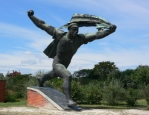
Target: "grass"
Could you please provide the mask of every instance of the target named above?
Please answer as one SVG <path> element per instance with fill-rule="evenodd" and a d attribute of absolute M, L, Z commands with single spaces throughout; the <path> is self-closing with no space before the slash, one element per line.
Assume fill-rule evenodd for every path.
<path fill-rule="evenodd" d="M 147 105 L 147 103 L 145 99 L 140 99 L 142 100 L 137 100 L 137 102 L 135 106 L 129 106 L 124 102 L 115 106 L 111 106 L 106 104 L 107 103 L 103 103 L 99 105 L 95 105 L 83 104 L 79 104 L 82 108 L 89 109 L 137 109 L 148 110 L 149 109 Z"/>
<path fill-rule="evenodd" d="M 141 99 L 143 100 L 137 100 L 137 104 L 134 106 L 129 106 L 125 103 L 122 103 L 118 105 L 114 106 L 107 105 L 106 103 L 105 103 L 98 105 L 82 104 L 79 104 L 82 108 L 87 109 L 137 109 L 148 110 L 149 108 L 148 107 L 145 99 Z M 0 103 L 0 107 L 14 107 L 27 106 L 27 101 L 25 100 L 19 100 L 19 102 L 14 102 Z"/>
<path fill-rule="evenodd" d="M 26 100 L 21 100 L 18 102 L 10 102 L 2 103 L 1 101 L 0 106 L 1 107 L 14 107 L 27 106 L 27 104 Z"/>
<path fill-rule="evenodd" d="M 145 99 L 140 99 L 142 100 L 137 100 L 137 104 L 141 106 L 142 105 L 143 106 L 147 106 L 147 103 Z"/>

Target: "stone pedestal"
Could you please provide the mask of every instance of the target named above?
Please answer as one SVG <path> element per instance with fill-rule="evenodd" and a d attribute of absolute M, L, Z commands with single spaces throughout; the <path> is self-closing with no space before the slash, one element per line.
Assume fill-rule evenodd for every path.
<path fill-rule="evenodd" d="M 67 105 L 67 103 L 65 95 L 57 90 L 47 87 L 39 87 L 33 86 L 31 87 L 27 87 L 27 103 L 29 106 L 42 107 L 50 109 L 63 110 L 70 110 L 70 109 Z"/>

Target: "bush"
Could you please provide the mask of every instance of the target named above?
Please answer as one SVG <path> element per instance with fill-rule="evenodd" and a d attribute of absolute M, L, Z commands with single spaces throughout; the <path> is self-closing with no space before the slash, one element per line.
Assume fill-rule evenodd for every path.
<path fill-rule="evenodd" d="M 115 79 L 112 79 L 111 81 L 104 83 L 103 90 L 103 100 L 105 101 L 110 105 L 117 105 L 119 102 L 124 100 L 125 98 L 126 93 L 125 95 L 125 90 L 122 85 L 122 84 L 119 80 Z"/>
<path fill-rule="evenodd" d="M 28 81 L 26 83 L 25 81 L 23 85 L 22 83 L 23 87 L 23 88 L 20 92 L 22 96 L 22 98 L 26 99 L 27 97 L 27 87 L 34 86 L 38 86 L 38 83 L 37 78 L 30 76 Z"/>
<path fill-rule="evenodd" d="M 128 89 L 127 90 L 126 101 L 129 106 L 134 106 L 135 105 L 138 98 L 138 90 L 130 88 Z"/>
<path fill-rule="evenodd" d="M 83 91 L 83 86 L 80 85 L 80 83 L 74 80 L 72 82 L 72 96 L 73 100 L 79 103 L 84 103 L 85 97 L 85 95 Z"/>
<path fill-rule="evenodd" d="M 138 86 L 143 84 L 147 85 L 149 82 L 149 66 L 145 65 L 139 65 L 135 70 L 133 74 L 131 74 L 131 78 L 134 83 L 134 85 L 135 87 L 133 88 L 138 88 Z"/>
<path fill-rule="evenodd" d="M 38 83 L 36 78 L 28 75 L 16 75 L 18 76 L 14 76 L 13 78 L 10 77 L 6 79 L 6 101 L 14 101 L 20 98 L 22 98 L 26 99 L 27 93 L 27 87 L 37 85 Z"/>
<path fill-rule="evenodd" d="M 141 89 L 141 96 L 146 99 L 148 106 L 149 104 L 149 84 L 142 86 Z"/>
<path fill-rule="evenodd" d="M 46 81 L 44 85 L 46 86 L 44 87 L 49 87 L 54 88 L 61 92 L 63 92 L 62 87 L 63 80 L 60 78 L 53 78 L 53 79 Z"/>
<path fill-rule="evenodd" d="M 0 73 L 0 80 L 4 80 L 4 75 Z"/>
<path fill-rule="evenodd" d="M 147 105 L 149 105 L 149 98 L 146 98 Z"/>
<path fill-rule="evenodd" d="M 87 85 L 86 85 L 84 89 L 86 89 L 86 91 L 84 92 L 86 96 L 86 102 L 89 104 L 100 104 L 100 103 L 102 99 L 102 93 L 100 89 L 100 84 L 97 82 L 91 81 L 93 82 L 91 82 Z"/>
<path fill-rule="evenodd" d="M 6 90 L 5 95 L 5 102 L 16 102 L 18 97 L 18 94 L 10 90 Z"/>

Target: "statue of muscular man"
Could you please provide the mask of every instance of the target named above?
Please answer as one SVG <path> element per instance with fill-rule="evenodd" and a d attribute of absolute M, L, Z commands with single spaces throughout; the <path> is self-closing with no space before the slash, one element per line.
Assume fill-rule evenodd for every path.
<path fill-rule="evenodd" d="M 28 10 L 28 15 L 31 20 L 36 26 L 50 34 L 54 40 L 58 40 L 59 38 L 59 41 L 56 47 L 56 54 L 53 58 L 53 63 L 52 65 L 53 69 L 45 74 L 40 78 L 38 79 L 40 88 L 41 87 L 43 87 L 44 82 L 51 79 L 55 77 L 61 77 L 63 80 L 63 90 L 67 100 L 68 106 L 75 106 L 76 104 L 77 103 L 73 101 L 71 94 L 71 85 L 72 77 L 71 73 L 67 70 L 67 68 L 69 65 L 73 56 L 81 45 L 86 44 L 89 42 L 93 42 L 92 41 L 97 39 L 101 39 L 105 37 L 114 32 L 115 32 L 116 28 L 116 26 L 112 24 L 110 28 L 105 30 L 99 29 L 96 33 L 90 34 L 78 34 L 79 28 L 78 24 L 76 23 L 70 23 L 68 27 L 68 32 L 65 32 L 50 25 L 48 25 L 43 21 L 34 16 L 34 12 L 35 11 L 31 10 L 29 12 Z M 61 35 L 61 39 L 60 37 Z"/>

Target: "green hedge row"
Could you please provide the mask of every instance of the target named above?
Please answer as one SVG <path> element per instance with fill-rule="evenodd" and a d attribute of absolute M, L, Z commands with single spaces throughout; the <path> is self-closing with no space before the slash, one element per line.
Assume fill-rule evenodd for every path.
<path fill-rule="evenodd" d="M 136 104 L 137 99 L 146 99 L 146 100 L 149 105 L 149 84 L 147 85 L 142 86 L 138 89 L 129 88 L 127 89 L 123 88 L 123 85 L 121 81 L 117 79 L 112 79 L 102 82 L 99 80 L 95 80 L 86 78 L 82 78 L 76 79 L 78 78 L 73 78 L 72 83 L 72 96 L 75 102 L 76 101 L 78 103 L 94 104 L 106 103 L 110 105 L 116 105 L 123 102 L 126 102 L 128 105 L 133 106 Z M 38 84 L 37 79 L 36 77 L 19 75 L 12 78 L 6 78 L 7 82 L 6 83 L 6 102 L 10 102 L 16 101 L 21 98 L 26 99 L 27 87 L 32 86 L 37 86 Z M 58 79 L 56 78 L 46 82 L 45 85 L 56 89 L 62 92 L 62 79 Z"/>

